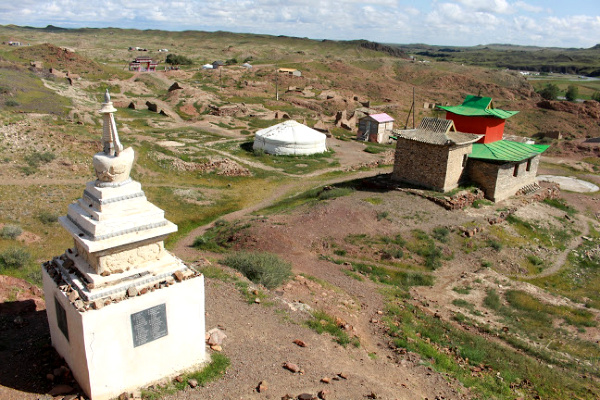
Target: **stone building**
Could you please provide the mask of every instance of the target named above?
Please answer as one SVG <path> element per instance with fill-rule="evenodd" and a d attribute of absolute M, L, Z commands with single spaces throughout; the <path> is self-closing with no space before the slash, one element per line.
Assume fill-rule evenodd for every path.
<path fill-rule="evenodd" d="M 477 184 L 484 192 L 486 198 L 496 202 L 512 196 L 524 188 L 536 189 L 536 177 L 540 156 L 549 146 L 503 140 L 505 120 L 518 112 L 494 109 L 491 98 L 468 95 L 461 106 L 445 106 L 440 108 L 447 111 L 447 120 L 425 118 L 417 130 L 397 130 L 393 132 L 398 138 L 393 179 L 444 192 L 454 188 L 463 182 L 471 182 Z M 477 136 L 472 142 L 464 135 Z"/>
<path fill-rule="evenodd" d="M 473 144 L 473 151 L 468 157 L 466 173 L 471 181 L 479 186 L 484 192 L 486 198 L 496 202 L 506 199 L 516 194 L 520 189 L 537 184 L 536 178 L 540 155 L 550 146 L 544 145 L 534 145 L 502 140 L 487 144 L 479 143 Z"/>
<path fill-rule="evenodd" d="M 471 152 L 473 143 L 480 139 L 481 135 L 468 134 L 456 131 L 453 121 L 433 118 L 424 118 L 417 129 L 407 130 L 396 130 L 397 142 L 396 153 L 392 179 L 438 191 L 445 192 L 455 188 L 466 179 L 464 172 L 467 162 L 468 156 Z"/>

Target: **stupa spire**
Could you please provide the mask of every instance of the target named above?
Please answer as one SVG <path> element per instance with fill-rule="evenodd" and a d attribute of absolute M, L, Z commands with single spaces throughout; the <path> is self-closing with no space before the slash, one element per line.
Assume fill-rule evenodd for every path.
<path fill-rule="evenodd" d="M 124 149 L 120 141 L 115 120 L 113 114 L 117 111 L 112 102 L 107 89 L 104 96 L 104 103 L 99 111 L 103 116 L 102 151 L 96 154 L 93 159 L 93 163 L 96 173 L 98 179 L 96 185 L 100 187 L 102 186 L 121 185 L 130 181 L 129 175 L 134 161 L 134 153 L 131 147 Z"/>
<path fill-rule="evenodd" d="M 123 147 L 120 141 L 113 113 L 117 111 L 113 106 L 108 89 L 105 91 L 105 100 L 100 111 L 103 115 L 103 134 L 102 138 L 103 150 L 106 155 L 113 156 L 118 156 L 123 149 Z"/>

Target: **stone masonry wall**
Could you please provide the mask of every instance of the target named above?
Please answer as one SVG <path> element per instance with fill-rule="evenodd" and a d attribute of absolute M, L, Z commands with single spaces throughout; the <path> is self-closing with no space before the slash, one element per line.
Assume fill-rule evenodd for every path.
<path fill-rule="evenodd" d="M 432 145 L 401 138 L 398 138 L 393 171 L 391 178 L 394 180 L 400 181 L 443 192 L 446 180 L 446 167 L 448 159 L 448 147 Z"/>
<path fill-rule="evenodd" d="M 455 146 L 451 147 L 449 152 L 447 164 L 446 178 L 443 190 L 444 192 L 449 191 L 457 187 L 461 183 L 466 180 L 464 172 L 465 168 L 465 156 L 472 152 L 472 144 L 467 144 L 469 145 Z"/>
<path fill-rule="evenodd" d="M 519 189 L 536 181 L 537 170 L 539 162 L 540 156 L 532 157 L 528 172 L 527 168 L 528 160 L 516 163 L 493 164 L 471 159 L 468 161 L 467 172 L 471 180 L 480 186 L 485 191 L 485 197 L 493 201 L 498 202 L 503 200 L 516 194 Z"/>

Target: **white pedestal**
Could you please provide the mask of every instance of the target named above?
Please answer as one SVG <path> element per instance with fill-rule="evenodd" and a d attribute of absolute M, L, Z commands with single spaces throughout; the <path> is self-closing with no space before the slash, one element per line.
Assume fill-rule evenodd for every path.
<path fill-rule="evenodd" d="M 172 377 L 187 370 L 196 369 L 205 361 L 204 279 L 201 275 L 152 291 L 111 304 L 97 310 L 78 311 L 43 267 L 42 269 L 48 319 L 53 345 L 60 355 L 64 357 L 84 392 L 93 400 L 105 400 L 113 398 L 126 391 L 132 391 L 166 377 Z"/>

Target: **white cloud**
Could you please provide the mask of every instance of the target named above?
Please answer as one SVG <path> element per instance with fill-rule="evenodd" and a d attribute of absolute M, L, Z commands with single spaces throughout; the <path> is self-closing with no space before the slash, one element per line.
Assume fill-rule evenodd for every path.
<path fill-rule="evenodd" d="M 508 14 L 514 12 L 514 10 L 509 3 L 505 0 L 457 0 L 457 2 L 465 6 L 468 10 L 496 14 Z"/>
<path fill-rule="evenodd" d="M 600 36 L 600 18 L 595 8 L 577 0 L 571 0 L 570 9 L 586 7 L 575 15 L 560 9 L 558 1 L 548 0 L 543 3 L 545 8 L 538 6 L 537 0 L 424 0 L 418 2 L 406 0 L 215 0 L 162 0 L 152 3 L 127 0 L 103 0 L 101 7 L 97 2 L 73 0 L 26 0 L 12 1 L 0 0 L 0 24 L 45 26 L 49 24 L 68 27 L 97 27 L 110 26 L 127 28 L 222 30 L 332 39 L 355 39 L 362 38 L 376 41 L 401 43 L 420 42 L 433 44 L 464 45 L 498 42 L 524 44 L 588 47 L 594 45 Z"/>
<path fill-rule="evenodd" d="M 545 10 L 544 9 L 543 7 L 531 5 L 523 1 L 518 1 L 514 3 L 516 7 L 525 11 L 535 13 L 540 13 Z"/>

